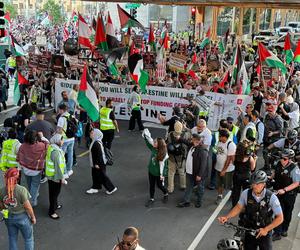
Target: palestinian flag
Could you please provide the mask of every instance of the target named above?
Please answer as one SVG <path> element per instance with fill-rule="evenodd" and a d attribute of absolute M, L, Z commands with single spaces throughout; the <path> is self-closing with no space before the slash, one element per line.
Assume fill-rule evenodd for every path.
<path fill-rule="evenodd" d="M 240 72 L 240 76 L 239 77 L 241 81 L 241 87 L 239 92 L 240 92 L 239 94 L 249 95 L 251 91 L 250 82 L 248 76 L 247 70 L 246 69 L 245 62 L 243 61 Z"/>
<path fill-rule="evenodd" d="M 106 37 L 108 48 L 111 49 L 118 48 L 119 46 L 119 41 L 118 41 L 116 36 L 115 35 L 115 31 L 110 15 L 108 11 L 108 13 L 106 27 Z"/>
<path fill-rule="evenodd" d="M 72 13 L 71 20 L 76 23 L 78 20 L 78 16 L 76 12 L 77 11 L 73 11 Z M 79 14 L 79 16 L 80 16 L 80 15 Z"/>
<path fill-rule="evenodd" d="M 106 39 L 106 35 L 105 31 L 104 24 L 102 16 L 98 16 L 97 21 L 96 32 L 94 42 L 95 47 L 97 47 L 104 51 L 108 51 L 108 47 Z"/>
<path fill-rule="evenodd" d="M 229 28 L 228 28 L 225 34 L 224 41 L 223 46 L 224 44 L 224 48 L 226 48 L 227 47 L 228 39 L 230 31 Z"/>
<path fill-rule="evenodd" d="M 293 60 L 294 55 L 291 48 L 290 36 L 288 32 L 285 38 L 284 49 L 285 57 L 285 61 L 288 66 Z"/>
<path fill-rule="evenodd" d="M 155 43 L 155 38 L 154 33 L 153 26 L 154 25 L 150 24 L 150 29 L 149 34 L 148 43 L 151 47 L 154 52 L 156 50 L 155 46 L 156 48 Z"/>
<path fill-rule="evenodd" d="M 136 53 L 128 57 L 128 67 L 132 78 L 135 82 L 136 83 L 140 85 L 141 90 L 145 91 L 149 78 L 149 76 L 147 72 L 143 70 L 143 58 L 140 54 Z"/>
<path fill-rule="evenodd" d="M 92 27 L 94 31 L 96 31 L 97 23 L 96 19 L 95 18 L 94 16 L 92 22 Z"/>
<path fill-rule="evenodd" d="M 219 41 L 218 46 L 218 48 L 221 54 L 224 54 L 225 52 L 225 48 L 222 37 Z"/>
<path fill-rule="evenodd" d="M 29 83 L 27 79 L 25 79 L 25 77 L 19 72 L 17 72 L 17 73 L 14 86 L 14 91 L 13 100 L 15 105 L 17 105 L 19 101 L 21 96 L 20 89 L 19 85 L 26 84 L 28 84 Z"/>
<path fill-rule="evenodd" d="M 78 30 L 78 43 L 81 48 L 91 48 L 89 49 L 93 50 L 93 45 L 91 44 L 90 37 L 92 33 L 89 27 L 89 26 L 81 15 L 79 13 Z"/>
<path fill-rule="evenodd" d="M 64 26 L 63 33 L 63 40 L 64 42 L 69 38 L 70 34 L 66 26 Z"/>
<path fill-rule="evenodd" d="M 276 56 L 270 51 L 266 49 L 264 45 L 261 43 L 259 43 L 258 46 L 258 51 L 260 62 L 263 63 L 267 64 L 268 66 L 272 68 L 276 68 L 280 69 L 283 74 L 287 74 L 287 70 L 283 62 Z"/>
<path fill-rule="evenodd" d="M 208 29 L 205 37 L 201 43 L 200 46 L 202 49 L 208 45 L 210 44 L 210 38 L 211 34 L 210 27 Z"/>
<path fill-rule="evenodd" d="M 168 49 L 168 44 L 169 38 L 167 24 L 165 21 L 165 25 L 162 31 L 161 36 L 161 46 L 165 47 L 164 48 L 164 49 Z"/>
<path fill-rule="evenodd" d="M 226 82 L 228 82 L 229 76 L 229 70 L 227 70 L 223 78 L 220 83 L 219 82 L 218 88 L 224 88 Z"/>
<path fill-rule="evenodd" d="M 243 61 L 241 53 L 240 45 L 238 44 L 235 51 L 235 56 L 234 56 L 232 73 L 231 82 L 231 86 L 236 85 L 238 85 L 240 82 L 239 78 L 240 74 L 238 73 L 240 72 Z"/>
<path fill-rule="evenodd" d="M 11 42 L 13 47 L 15 51 L 15 55 L 18 56 L 25 56 L 26 54 L 25 50 L 23 48 L 17 41 L 14 37 L 15 36 L 11 35 Z"/>
<path fill-rule="evenodd" d="M 299 39 L 296 50 L 295 49 L 294 62 L 300 63 L 300 39 Z"/>
<path fill-rule="evenodd" d="M 11 12 L 7 11 L 4 16 L 4 18 L 7 22 L 11 23 L 10 13 Z"/>
<path fill-rule="evenodd" d="M 87 65 L 85 65 L 84 68 L 80 83 L 78 96 L 77 100 L 80 106 L 84 109 L 85 109 L 88 115 L 93 122 L 99 120 L 99 104 L 97 96 L 95 91 L 92 86 L 92 81 L 87 71 Z"/>
<path fill-rule="evenodd" d="M 139 22 L 133 17 L 123 9 L 121 8 L 119 4 L 117 4 L 118 11 L 120 22 L 121 28 L 136 27 L 138 27 L 142 29 L 142 30 L 146 30 L 145 29 L 141 23 Z"/>
<path fill-rule="evenodd" d="M 196 52 L 194 51 L 192 58 L 192 63 L 194 64 L 198 63 L 196 62 L 198 61 Z"/>

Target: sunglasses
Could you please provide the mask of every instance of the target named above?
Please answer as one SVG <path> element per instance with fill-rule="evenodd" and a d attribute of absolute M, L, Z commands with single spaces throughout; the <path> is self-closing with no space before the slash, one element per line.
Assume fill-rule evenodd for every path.
<path fill-rule="evenodd" d="M 134 245 L 135 241 L 135 240 L 132 242 L 126 242 L 122 240 L 121 243 L 122 246 L 132 247 Z"/>
<path fill-rule="evenodd" d="M 283 157 L 282 159 L 285 161 L 288 161 L 290 159 L 288 158 Z"/>

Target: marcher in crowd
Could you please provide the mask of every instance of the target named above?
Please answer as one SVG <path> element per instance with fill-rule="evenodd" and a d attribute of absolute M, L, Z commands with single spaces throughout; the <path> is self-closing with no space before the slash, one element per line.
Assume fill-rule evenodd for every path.
<path fill-rule="evenodd" d="M 132 132 L 135 128 L 135 122 L 137 119 L 137 123 L 140 131 L 144 131 L 144 127 L 141 119 L 141 111 L 143 110 L 142 103 L 141 95 L 139 94 L 138 87 L 139 86 L 135 85 L 132 90 L 132 92 L 129 99 L 128 100 L 128 108 L 131 113 L 131 114 L 129 122 L 129 126 L 128 130 Z"/>
<path fill-rule="evenodd" d="M 44 142 L 39 142 L 37 134 L 35 131 L 28 131 L 24 136 L 24 143 L 21 145 L 17 154 L 17 160 L 22 168 L 27 184 L 29 192 L 31 196 L 31 203 L 33 207 L 37 206 L 37 199 L 39 194 L 39 190 L 41 177 L 41 172 L 43 171 L 45 163 L 45 158 L 47 150 L 48 145 Z"/>
<path fill-rule="evenodd" d="M 92 129 L 90 132 L 90 136 L 92 140 L 92 142 L 90 145 L 89 151 L 89 155 L 90 165 L 92 169 L 92 187 L 85 192 L 88 194 L 95 194 L 99 192 L 102 188 L 102 186 L 104 186 L 106 190 L 106 194 L 110 195 L 117 191 L 117 187 L 113 184 L 108 176 L 107 177 L 106 171 L 106 167 L 107 159 L 105 154 L 104 147 L 102 142 L 103 136 L 102 132 L 98 129 Z"/>
<path fill-rule="evenodd" d="M 148 129 L 145 129 L 142 135 L 144 138 L 147 146 L 151 151 L 151 157 L 148 166 L 148 171 L 150 190 L 150 199 L 146 202 L 145 206 L 148 207 L 152 206 L 154 202 L 155 184 L 163 193 L 163 201 L 165 204 L 168 200 L 168 192 L 164 184 L 167 168 L 168 160 L 169 156 L 168 156 L 166 144 L 163 138 L 158 138 L 153 140 L 150 133 Z"/>
<path fill-rule="evenodd" d="M 146 250 L 138 244 L 140 243 L 139 237 L 139 233 L 137 228 L 133 227 L 129 227 L 124 231 L 123 236 L 121 241 L 120 242 L 118 238 L 118 243 L 114 246 L 113 250 Z"/>
<path fill-rule="evenodd" d="M 34 244 L 33 227 L 36 223 L 36 218 L 33 210 L 29 200 L 31 196 L 25 187 L 18 185 L 19 174 L 19 170 L 16 168 L 10 168 L 5 175 L 5 187 L 0 189 L 0 210 L 6 209 L 5 223 L 8 231 L 9 247 L 7 247 L 11 250 L 18 250 L 18 236 L 19 230 L 24 238 L 24 250 L 34 250 Z"/>

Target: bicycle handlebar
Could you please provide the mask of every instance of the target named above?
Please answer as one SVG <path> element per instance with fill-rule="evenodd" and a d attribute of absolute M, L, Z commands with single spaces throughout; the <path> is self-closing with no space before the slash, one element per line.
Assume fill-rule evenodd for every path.
<path fill-rule="evenodd" d="M 234 224 L 230 222 L 225 222 L 224 225 L 225 227 L 232 228 L 237 231 L 242 231 L 250 233 L 252 235 L 256 235 L 257 231 L 257 230 L 247 228 L 237 225 Z"/>

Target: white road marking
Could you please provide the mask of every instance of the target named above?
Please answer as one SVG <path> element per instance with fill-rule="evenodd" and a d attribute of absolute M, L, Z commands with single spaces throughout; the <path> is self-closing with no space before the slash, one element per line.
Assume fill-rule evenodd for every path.
<path fill-rule="evenodd" d="M 220 212 L 228 201 L 231 195 L 231 191 L 229 191 L 218 206 L 215 210 L 214 212 L 197 235 L 191 244 L 187 249 L 188 250 L 192 250 L 196 249 L 196 248 L 208 230 L 217 217 Z"/>
<path fill-rule="evenodd" d="M 79 158 L 84 156 L 88 154 L 89 152 L 89 150 L 88 150 L 76 156 L 78 157 L 79 157 Z"/>

